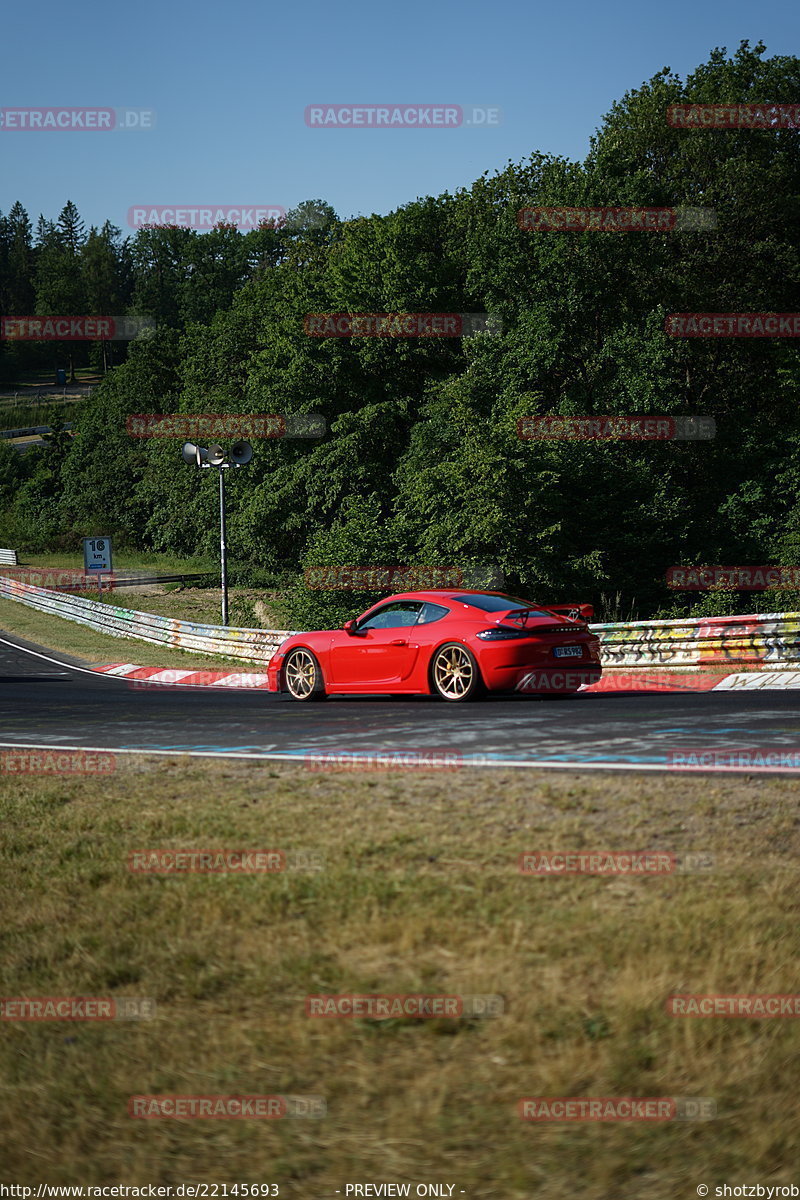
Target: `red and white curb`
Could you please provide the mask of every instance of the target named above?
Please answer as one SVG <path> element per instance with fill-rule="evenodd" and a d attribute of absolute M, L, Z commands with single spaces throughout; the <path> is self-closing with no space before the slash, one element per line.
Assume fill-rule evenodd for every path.
<path fill-rule="evenodd" d="M 715 686 L 717 690 L 743 689 L 748 690 L 777 689 L 795 689 L 800 688 L 800 671 L 763 671 L 759 672 L 734 674 L 725 677 L 721 683 Z"/>
<path fill-rule="evenodd" d="M 268 689 L 268 676 L 264 673 L 233 673 L 229 671 L 205 671 L 143 667 L 132 664 L 106 664 L 92 668 L 97 672 L 133 681 L 155 685 L 197 687 L 244 689 Z"/>
<path fill-rule="evenodd" d="M 662 692 L 683 693 L 716 690 L 783 690 L 800 688 L 800 670 L 792 671 L 767 670 L 721 674 L 706 672 L 680 674 L 673 672 L 622 671 L 606 668 L 602 677 L 598 682 L 581 690 L 586 692 L 633 691 L 653 693 Z"/>
<path fill-rule="evenodd" d="M 581 689 L 581 693 L 608 692 L 686 693 L 716 690 L 775 690 L 800 689 L 800 671 L 779 671 L 775 670 L 721 674 L 701 672 L 680 674 L 672 672 L 618 671 L 608 668 L 598 682 Z M 229 671 L 204 671 L 143 667 L 132 664 L 107 664 L 92 668 L 97 672 L 146 684 L 172 686 L 269 690 L 268 676 L 264 673 L 233 673 Z"/>

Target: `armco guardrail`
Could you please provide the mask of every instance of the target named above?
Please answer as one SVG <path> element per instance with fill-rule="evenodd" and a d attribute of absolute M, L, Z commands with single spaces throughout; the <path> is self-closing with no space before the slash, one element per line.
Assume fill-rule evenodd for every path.
<path fill-rule="evenodd" d="M 704 669 L 725 666 L 769 670 L 800 662 L 800 612 L 708 618 L 693 620 L 653 621 L 590 625 L 601 639 L 601 660 L 606 668 Z M 0 574 L 0 595 L 117 637 L 130 638 L 207 654 L 237 658 L 250 662 L 266 663 L 290 631 L 231 628 L 183 622 L 25 584 Z"/>
<path fill-rule="evenodd" d="M 116 589 L 136 587 L 179 582 L 183 584 L 205 580 L 217 574 L 211 571 L 199 573 L 182 573 L 170 575 L 132 576 L 114 575 L 108 583 L 108 587 Z"/>
<path fill-rule="evenodd" d="M 0 565 L 18 565 L 17 553 L 15 550 L 0 548 Z"/>
<path fill-rule="evenodd" d="M 175 648 L 265 664 L 289 633 L 285 631 L 259 630 L 196 624 L 122 608 L 118 606 L 32 586 L 0 574 L 0 597 L 15 600 L 38 610 L 68 619 L 115 637 L 132 638 Z"/>
<path fill-rule="evenodd" d="M 140 575 L 125 575 L 118 573 L 88 573 L 72 569 L 18 567 L 16 561 L 9 559 L 7 565 L 15 569 L 3 573 L 14 580 L 39 588 L 64 592 L 99 592 L 178 582 L 183 584 L 216 578 L 218 573 L 213 571 L 194 573 L 181 572 L 168 575 L 154 574 Z M 3 553 L 12 554 L 16 552 L 0 550 L 0 564 L 4 564 Z"/>
<path fill-rule="evenodd" d="M 725 666 L 746 667 L 764 670 L 781 668 L 788 664 L 800 662 L 800 613 L 791 612 L 665 621 L 652 621 L 590 625 L 601 641 L 601 660 L 605 668 L 660 667 L 670 669 L 704 669 Z"/>

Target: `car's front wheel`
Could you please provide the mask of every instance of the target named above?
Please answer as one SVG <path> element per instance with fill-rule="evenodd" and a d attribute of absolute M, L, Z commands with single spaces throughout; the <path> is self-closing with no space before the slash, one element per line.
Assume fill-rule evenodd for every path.
<path fill-rule="evenodd" d="M 475 698 L 482 690 L 483 686 L 477 662 L 472 653 L 465 647 L 457 643 L 450 643 L 440 647 L 434 654 L 431 664 L 431 682 L 433 693 L 445 700 L 453 702 L 465 701 Z"/>
<path fill-rule="evenodd" d="M 324 699 L 326 695 L 323 676 L 319 662 L 310 651 L 300 647 L 291 651 L 284 665 L 284 680 L 286 689 L 293 699 L 300 701 L 308 701 Z"/>

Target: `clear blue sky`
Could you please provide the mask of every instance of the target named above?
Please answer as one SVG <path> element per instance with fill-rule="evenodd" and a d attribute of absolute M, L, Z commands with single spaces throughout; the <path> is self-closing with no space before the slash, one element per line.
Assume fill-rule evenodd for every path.
<path fill-rule="evenodd" d="M 340 3 L 204 3 L 66 4 L 45 0 L 33 6 L 12 5 L 3 13 L 1 107 L 100 106 L 152 109 L 158 114 L 156 128 L 148 133 L 0 132 L 0 211 L 20 199 L 35 222 L 40 211 L 54 220 L 67 198 L 75 202 L 88 225 L 110 219 L 127 233 L 127 210 L 135 204 L 291 205 L 320 196 L 343 217 L 387 211 L 417 197 L 454 189 L 537 150 L 579 159 L 587 152 L 590 137 L 613 102 L 667 65 L 684 77 L 718 45 L 734 51 L 742 38 L 766 41 L 768 55 L 798 53 L 800 18 L 789 4 L 757 5 L 739 0 L 705 4 L 692 0 L 653 4 L 583 0 L 481 4 L 468 0 Z M 421 103 L 497 106 L 503 121 L 494 127 L 446 129 L 311 129 L 303 121 L 307 104 Z"/>

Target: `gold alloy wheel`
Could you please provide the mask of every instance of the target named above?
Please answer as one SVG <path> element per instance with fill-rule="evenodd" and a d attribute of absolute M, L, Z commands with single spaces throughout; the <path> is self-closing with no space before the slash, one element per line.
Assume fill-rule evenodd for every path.
<path fill-rule="evenodd" d="M 466 698 L 471 691 L 475 682 L 475 670 L 474 661 L 467 650 L 457 645 L 448 645 L 440 649 L 434 658 L 433 667 L 434 684 L 439 695 L 448 700 L 458 700 Z"/>
<path fill-rule="evenodd" d="M 291 651 L 285 666 L 285 680 L 287 689 L 294 698 L 302 700 L 309 698 L 318 690 L 318 670 L 316 662 L 311 653 L 301 648 Z"/>

